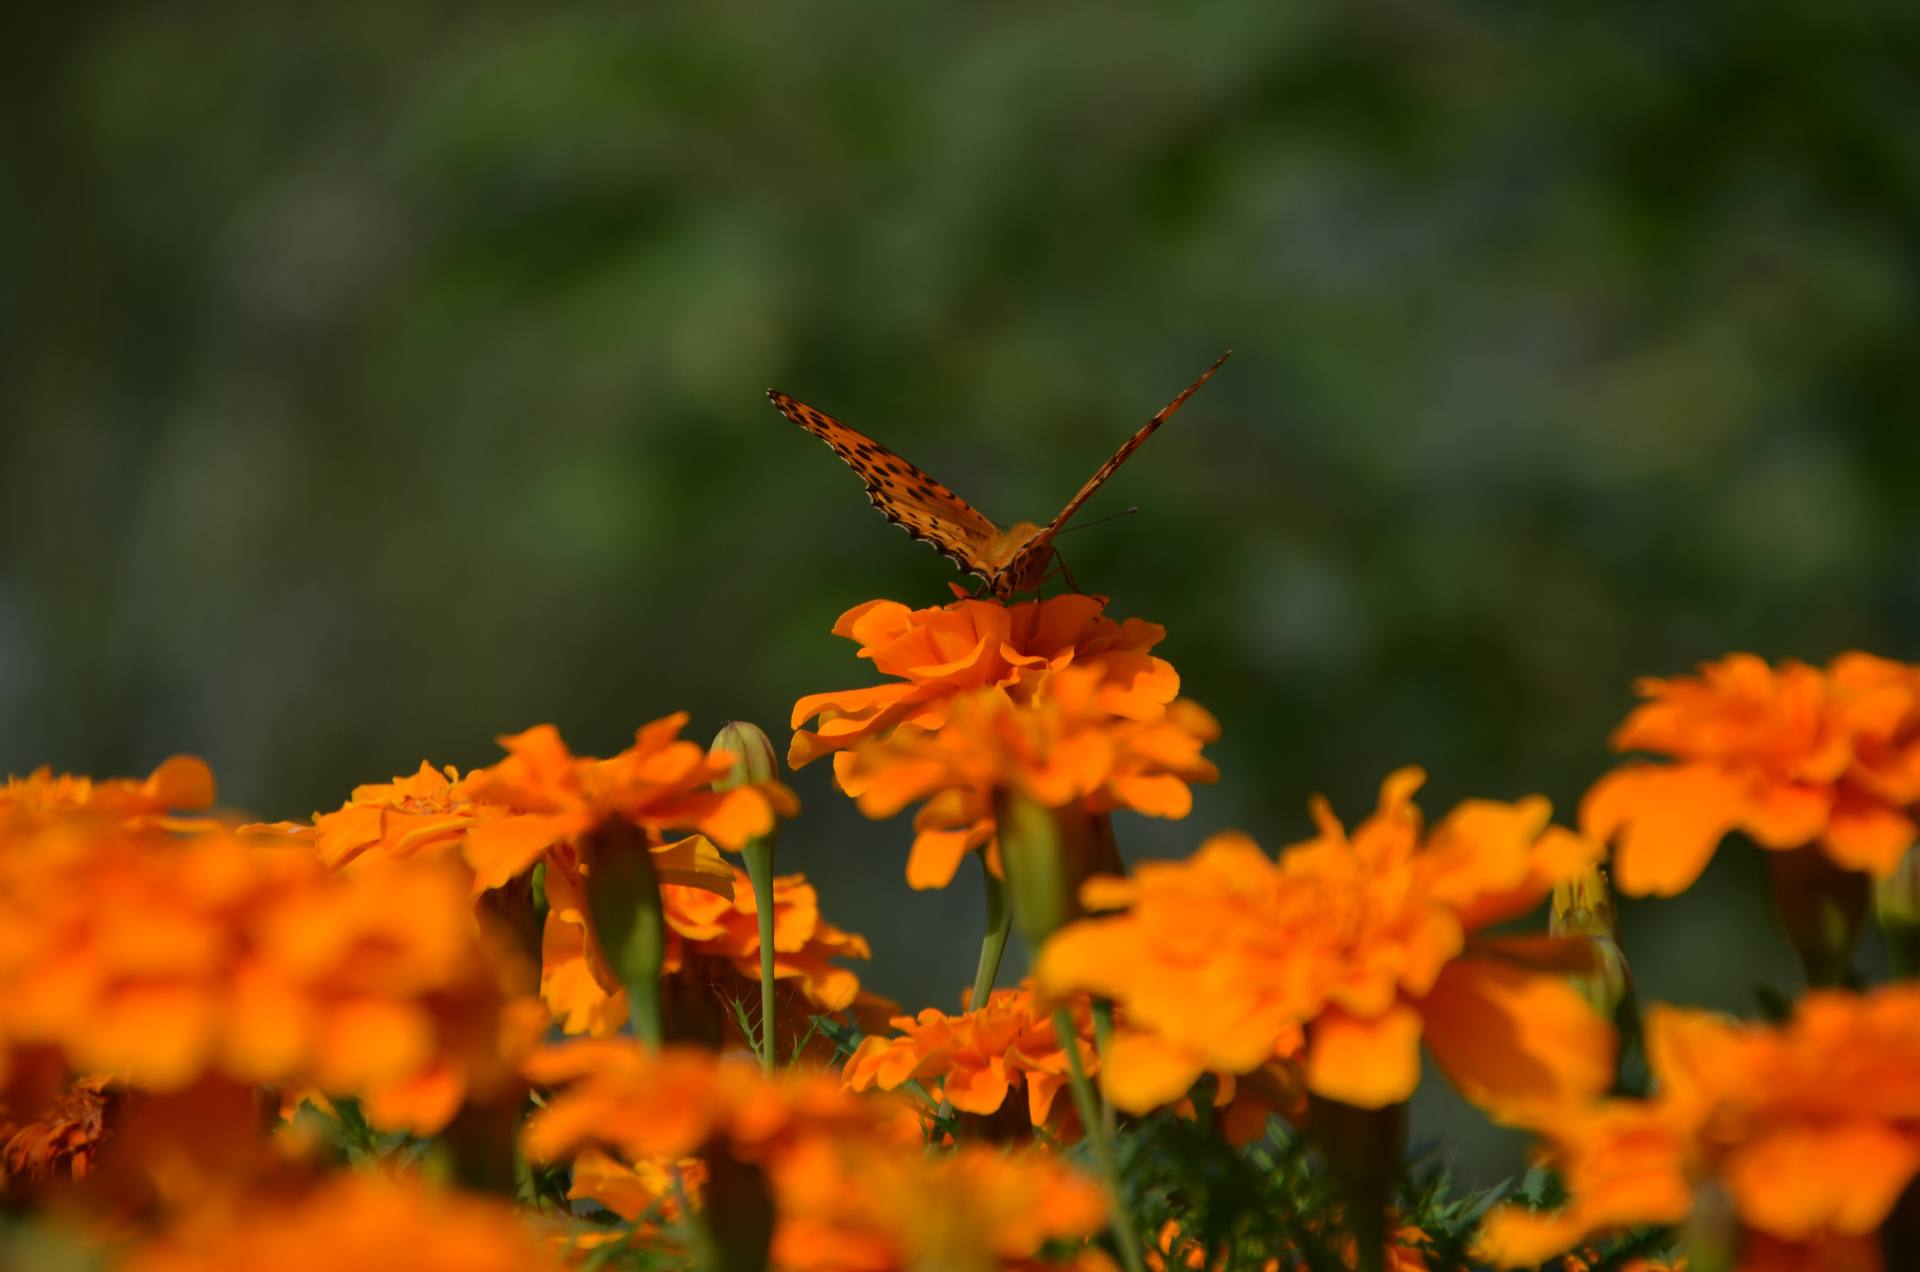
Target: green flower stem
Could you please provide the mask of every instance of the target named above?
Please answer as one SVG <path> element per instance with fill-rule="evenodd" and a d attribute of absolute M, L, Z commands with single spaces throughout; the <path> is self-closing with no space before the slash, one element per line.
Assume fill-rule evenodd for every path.
<path fill-rule="evenodd" d="M 1309 1095 L 1309 1131 L 1324 1158 L 1344 1200 L 1346 1223 L 1356 1242 L 1357 1272 L 1380 1272 L 1385 1266 L 1389 1238 L 1388 1217 L 1393 1195 L 1393 1182 L 1403 1166 L 1409 1114 L 1405 1102 L 1377 1108 L 1358 1107 L 1315 1095 Z"/>
<path fill-rule="evenodd" d="M 1811 988 L 1844 988 L 1852 979 L 1852 960 L 1872 897 L 1869 876 L 1837 865 L 1815 846 L 1783 851 L 1770 851 L 1765 854 L 1776 916 L 1801 960 Z"/>
<path fill-rule="evenodd" d="M 765 834 L 747 842 L 742 851 L 755 896 L 760 953 L 761 1013 L 760 1056 L 763 1072 L 771 1077 L 776 1067 L 776 1037 L 773 860 L 780 825 L 777 816 Z M 712 749 L 734 756 L 729 774 L 713 784 L 716 791 L 776 782 L 779 760 L 765 732 L 749 722 L 733 721 L 724 726 L 715 737 Z"/>
<path fill-rule="evenodd" d="M 771 1077 L 776 1067 L 775 1009 L 773 860 L 774 840 L 772 834 L 751 840 L 742 851 L 746 868 L 752 882 L 756 904 L 760 950 L 761 1024 L 761 1061 L 763 1072 Z"/>
<path fill-rule="evenodd" d="M 1109 1192 L 1112 1208 L 1111 1226 L 1126 1272 L 1145 1272 L 1140 1243 L 1124 1194 L 1112 1137 L 1102 1115 L 1099 1102 L 1087 1077 L 1079 1055 L 1080 1040 L 1070 1013 L 1063 1007 L 1054 1012 L 1054 1027 L 1067 1060 L 1072 1095 L 1077 1113 L 1092 1146 L 1095 1158 Z"/>
<path fill-rule="evenodd" d="M 1077 804 L 1051 809 L 1015 790 L 996 791 L 995 814 L 1012 915 L 1033 955 L 1053 932 L 1076 916 L 1076 887 L 1084 876 L 1097 831 L 1085 810 Z M 1126 1272 L 1145 1272 L 1140 1242 L 1125 1200 L 1114 1141 L 1080 1059 L 1080 1039 L 1070 1013 L 1062 1007 L 1054 1011 L 1054 1027 L 1066 1057 L 1073 1100 L 1111 1199 L 1111 1228 Z"/>
<path fill-rule="evenodd" d="M 981 865 L 986 901 L 985 927 L 969 1008 L 976 1011 L 985 1006 L 991 993 L 1011 929 L 1012 911 L 1007 902 L 1006 886 L 987 866 L 984 854 L 976 853 Z"/>
<path fill-rule="evenodd" d="M 1110 1000 L 1095 998 L 1092 1004 L 1092 1017 L 1098 1054 L 1103 1072 L 1106 1066 L 1114 1028 L 1113 1005 Z M 1117 1118 L 1115 1109 L 1103 1085 L 1099 1090 L 1102 1122 L 1109 1136 L 1117 1131 Z"/>

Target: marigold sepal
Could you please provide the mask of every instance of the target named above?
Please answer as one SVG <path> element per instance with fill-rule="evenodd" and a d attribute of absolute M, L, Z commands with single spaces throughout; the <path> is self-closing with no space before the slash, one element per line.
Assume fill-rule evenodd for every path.
<path fill-rule="evenodd" d="M 1781 927 L 1802 963 L 1809 984 L 1817 988 L 1843 986 L 1850 980 L 1853 954 L 1862 933 L 1870 898 L 1870 880 L 1866 874 L 1838 866 L 1814 846 L 1767 854 L 1768 878 L 1775 911 Z"/>
<path fill-rule="evenodd" d="M 651 851 L 642 834 L 625 818 L 611 817 L 578 840 L 593 940 L 626 989 L 635 1036 L 651 1048 L 657 1049 L 664 1039 L 660 982 L 666 951 L 666 922 Z"/>

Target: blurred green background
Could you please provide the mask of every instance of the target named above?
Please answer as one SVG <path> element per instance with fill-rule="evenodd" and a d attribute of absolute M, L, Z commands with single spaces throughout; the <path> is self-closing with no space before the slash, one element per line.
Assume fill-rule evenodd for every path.
<path fill-rule="evenodd" d="M 617 750 L 641 721 L 686 707 L 702 740 L 730 716 L 783 728 L 795 697 L 871 679 L 829 627 L 840 610 L 874 596 L 938 603 L 952 572 L 869 510 L 854 477 L 760 396 L 774 384 L 877 435 L 1002 520 L 1047 517 L 1116 444 L 1229 345 L 1237 357 L 1088 509 L 1142 512 L 1066 541 L 1079 580 L 1170 630 L 1163 651 L 1223 723 L 1222 780 L 1181 824 L 1124 819 L 1129 852 L 1173 856 L 1229 825 L 1277 846 L 1306 836 L 1310 792 L 1359 817 L 1392 766 L 1427 765 L 1433 813 L 1461 797 L 1546 791 L 1569 817 L 1641 675 L 1673 673 L 1734 648 L 1820 659 L 1845 648 L 1920 655 L 1920 8 L 1900 2 L 1492 3 L 1324 2 L 1263 5 L 135 5 L 21 6 L 0 49 L 8 162 L 0 176 L 0 771 L 142 772 L 174 750 L 208 756 L 231 805 L 297 817 L 419 762 L 489 763 L 495 735 L 551 719 L 581 751 Z M 781 853 L 821 883 L 830 915 L 874 939 L 870 983 L 910 1005 L 954 1003 L 975 956 L 977 883 L 914 895 L 902 883 L 907 823 L 866 824 L 830 789 L 825 764 L 794 778 L 808 808 Z M 1682 900 L 1627 909 L 1627 949 L 1650 996 L 1744 1006 L 1756 980 L 1792 986 L 1791 962 L 1760 914 L 1754 854 L 1735 852 Z M 1473 1119 L 1445 1094 L 1422 1100 L 1419 1134 L 1464 1134 Z M 1457 1138 L 1489 1170 L 1513 1147 Z"/>

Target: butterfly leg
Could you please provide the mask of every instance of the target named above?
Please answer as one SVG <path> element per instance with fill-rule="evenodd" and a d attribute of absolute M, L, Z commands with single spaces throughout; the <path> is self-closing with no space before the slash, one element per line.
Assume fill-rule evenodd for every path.
<path fill-rule="evenodd" d="M 1056 550 L 1055 557 L 1060 572 L 1064 577 L 1068 587 L 1072 593 L 1078 594 L 1082 592 L 1064 558 Z"/>

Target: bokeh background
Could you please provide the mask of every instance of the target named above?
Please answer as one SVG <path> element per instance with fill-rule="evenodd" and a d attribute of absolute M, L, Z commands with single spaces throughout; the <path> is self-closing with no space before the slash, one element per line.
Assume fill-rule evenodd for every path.
<path fill-rule="evenodd" d="M 1170 630 L 1163 651 L 1223 722 L 1222 780 L 1181 824 L 1123 820 L 1130 854 L 1181 855 L 1213 829 L 1239 825 L 1275 847 L 1305 836 L 1310 792 L 1359 817 L 1391 767 L 1425 764 L 1434 812 L 1463 796 L 1546 792 L 1569 817 L 1641 675 L 1675 673 L 1733 648 L 1819 659 L 1847 648 L 1920 655 L 1920 8 L 1893 0 L 1588 3 L 796 4 L 755 1 L 674 5 L 22 5 L 0 45 L 0 261 L 0 771 L 141 772 L 175 750 L 209 757 L 228 803 L 274 818 L 334 807 L 353 784 L 435 763 L 490 763 L 494 735 L 553 720 L 582 751 L 617 750 L 639 722 L 685 707 L 702 739 L 732 716 L 783 729 L 796 696 L 870 681 L 830 624 L 863 599 L 944 600 L 950 567 L 869 510 L 851 473 L 761 398 L 775 384 L 877 435 L 1002 520 L 1046 518 L 1123 437 L 1229 345 L 1238 354 L 1084 514 L 1143 511 L 1066 540 L 1079 580 Z M 793 778 L 808 807 L 780 851 L 819 882 L 833 917 L 873 938 L 872 985 L 909 1005 L 953 1004 L 972 967 L 980 901 L 972 873 L 940 894 L 904 888 L 905 821 L 868 825 L 830 787 L 825 764 Z M 1761 914 L 1753 853 L 1727 853 L 1684 899 L 1627 908 L 1627 948 L 1649 996 L 1738 1007 L 1795 973 Z M 1443 1092 L 1423 1094 L 1416 1128 L 1481 1173 L 1513 1157 Z"/>

